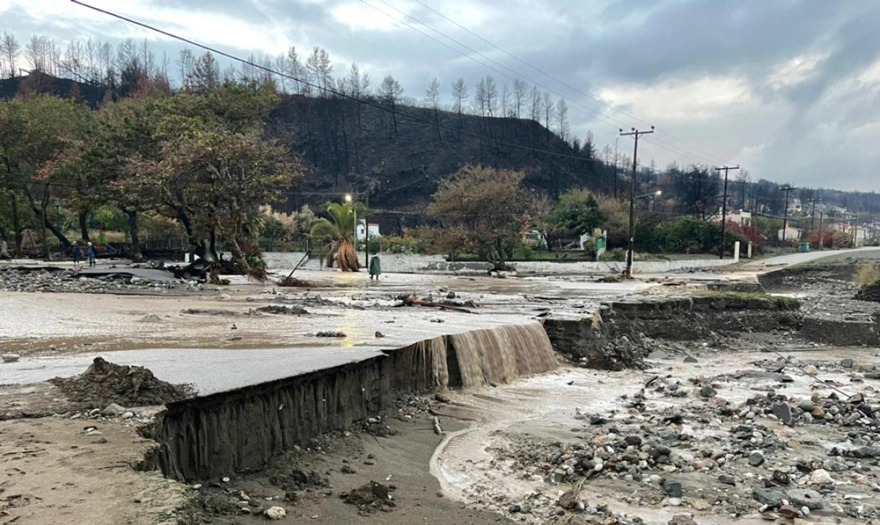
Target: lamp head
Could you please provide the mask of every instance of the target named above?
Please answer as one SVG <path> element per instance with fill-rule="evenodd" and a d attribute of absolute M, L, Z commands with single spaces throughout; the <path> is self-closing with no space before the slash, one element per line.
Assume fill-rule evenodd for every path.
<path fill-rule="evenodd" d="M 352 202 L 352 198 L 351 194 L 345 194 L 345 198 L 344 196 L 345 202 L 350 203 Z"/>

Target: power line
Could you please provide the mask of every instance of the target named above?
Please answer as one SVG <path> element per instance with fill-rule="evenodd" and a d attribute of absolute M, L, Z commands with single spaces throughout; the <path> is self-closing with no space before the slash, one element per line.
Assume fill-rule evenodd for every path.
<path fill-rule="evenodd" d="M 298 77 L 290 75 L 234 55 L 211 46 L 206 45 L 120 14 L 90 5 L 78 0 L 70 0 L 73 3 L 168 37 L 247 65 L 266 72 L 285 78 L 297 81 L 308 86 L 341 98 L 349 99 L 368 106 L 424 124 L 434 126 L 448 131 L 486 140 L 497 144 L 558 157 L 584 161 L 589 160 L 585 157 L 557 152 L 516 143 L 475 133 L 461 129 L 455 129 L 440 125 L 433 121 L 408 114 L 397 109 L 384 106 L 366 98 L 359 98 L 332 88 L 326 87 Z"/>
<path fill-rule="evenodd" d="M 593 100 L 601 105 L 626 117 L 645 124 L 649 123 L 613 106 L 605 101 L 587 92 L 581 90 L 513 54 L 451 18 L 438 10 L 426 4 L 420 0 L 415 0 L 417 3 L 499 51 L 537 72 L 565 87 L 583 96 Z M 697 148 L 678 138 L 666 131 L 660 130 L 662 134 L 680 142 L 685 145 L 692 148 L 697 151 L 706 155 L 706 159 L 713 158 L 718 159 L 714 161 L 709 160 L 710 164 L 716 162 L 721 158 L 708 153 Z M 674 146 L 654 138 L 655 142 L 666 144 L 671 147 Z M 379 0 L 383 2 L 387 4 L 384 0 Z"/>
<path fill-rule="evenodd" d="M 396 17 L 364 0 L 360 0 L 363 4 L 396 21 L 475 62 L 497 73 L 513 80 L 520 80 L 524 78 L 536 86 L 540 86 L 546 90 L 564 99 L 564 95 L 556 90 L 529 78 L 473 48 L 463 43 L 409 14 L 404 12 L 390 4 L 385 0 L 379 1 L 411 20 L 434 32 L 468 51 L 501 68 L 510 72 L 510 74 L 504 72 L 454 47 L 448 43 L 438 39 L 406 21 Z M 601 111 L 589 107 L 576 100 L 571 100 L 575 108 L 580 110 L 589 117 L 614 127 L 618 127 L 625 122 L 609 117 L 603 117 Z M 711 164 L 718 162 L 706 157 L 691 153 L 677 146 L 655 138 L 654 144 L 675 154 Z M 569 86 L 583 95 L 598 101 L 598 99 Z"/>

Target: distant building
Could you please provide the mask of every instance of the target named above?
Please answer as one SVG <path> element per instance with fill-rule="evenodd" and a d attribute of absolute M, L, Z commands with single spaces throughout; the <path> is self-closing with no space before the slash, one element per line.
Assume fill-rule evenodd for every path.
<path fill-rule="evenodd" d="M 366 234 L 367 222 L 364 220 L 359 220 L 357 227 L 357 240 L 366 240 Z M 369 223 L 369 234 L 370 238 L 376 238 L 381 237 L 380 229 L 379 228 L 379 224 L 375 223 Z"/>
<path fill-rule="evenodd" d="M 726 217 L 726 221 L 731 221 L 741 226 L 751 226 L 752 222 L 752 216 L 751 212 L 740 209 L 736 210 L 728 210 Z M 720 222 L 722 218 L 722 211 L 720 208 L 717 213 L 710 218 L 714 221 Z"/>
<path fill-rule="evenodd" d="M 784 230 L 781 228 L 777 231 L 779 241 L 793 242 L 801 240 L 802 230 L 791 226 L 786 227 Z"/>

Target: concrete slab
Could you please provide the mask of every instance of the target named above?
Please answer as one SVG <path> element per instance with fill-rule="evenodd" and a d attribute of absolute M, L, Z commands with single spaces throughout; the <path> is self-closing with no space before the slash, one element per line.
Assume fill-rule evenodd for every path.
<path fill-rule="evenodd" d="M 96 356 L 117 364 L 143 366 L 149 369 L 160 379 L 173 383 L 191 384 L 201 396 L 227 391 L 374 358 L 383 355 L 378 349 L 334 348 L 317 348 L 283 348 L 236 350 L 190 349 L 151 349 L 111 352 L 103 352 L 61 356 L 28 358 L 15 363 L 0 364 L 0 384 L 24 384 L 44 381 L 57 377 L 70 377 L 84 372 Z"/>

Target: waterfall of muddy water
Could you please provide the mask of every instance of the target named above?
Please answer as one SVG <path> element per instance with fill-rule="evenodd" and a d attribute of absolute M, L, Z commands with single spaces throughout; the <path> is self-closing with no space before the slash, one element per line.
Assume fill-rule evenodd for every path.
<path fill-rule="evenodd" d="M 557 368 L 558 364 L 555 352 L 545 331 L 540 323 L 530 323 L 525 325 L 500 326 L 495 328 L 475 330 L 448 336 L 449 344 L 447 350 L 447 386 L 455 386 L 456 382 L 466 389 L 493 383 L 507 383 L 517 378 L 546 372 Z M 454 362 L 450 359 L 454 355 Z"/>

